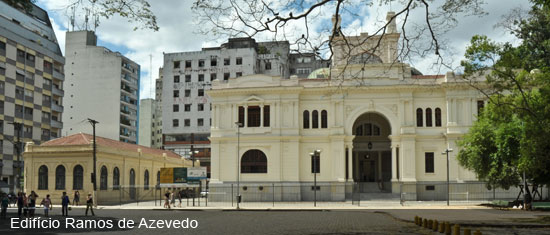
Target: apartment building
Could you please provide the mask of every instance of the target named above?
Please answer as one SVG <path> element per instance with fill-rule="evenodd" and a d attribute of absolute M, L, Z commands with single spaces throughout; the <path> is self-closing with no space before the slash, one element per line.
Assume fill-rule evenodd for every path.
<path fill-rule="evenodd" d="M 313 72 L 318 69 L 325 68 L 329 68 L 331 61 L 329 60 L 324 60 L 319 58 L 313 53 L 291 53 L 289 56 L 289 72 L 291 76 L 296 76 L 299 78 L 307 78 Z"/>
<path fill-rule="evenodd" d="M 139 140 L 138 144 L 144 146 L 160 149 L 162 146 L 162 132 L 161 125 L 159 125 L 158 118 L 159 112 L 158 114 L 159 107 L 158 109 L 159 104 L 157 100 L 150 98 L 140 100 L 139 109 L 140 113 L 139 118 Z"/>
<path fill-rule="evenodd" d="M 162 84 L 162 129 L 165 149 L 172 150 L 181 155 L 189 158 L 194 157 L 201 161 L 201 166 L 210 166 L 210 143 L 208 139 L 210 133 L 211 119 L 210 115 L 211 107 L 210 100 L 205 91 L 210 89 L 213 80 L 226 81 L 232 78 L 261 73 L 273 76 L 278 76 L 289 79 L 289 45 L 288 41 L 272 42 L 257 42 L 251 38 L 232 38 L 219 47 L 209 48 L 204 48 L 200 51 L 169 53 L 164 53 L 163 79 L 156 84 Z"/>
<path fill-rule="evenodd" d="M 138 142 L 138 131 L 140 71 L 140 65 L 118 52 L 114 52 L 102 46 L 97 46 L 97 37 L 93 31 L 74 31 L 66 33 L 66 64 L 65 69 L 67 76 L 66 94 L 65 99 L 66 124 L 63 134 L 68 135 L 79 133 L 92 133 L 92 127 L 85 121 L 89 118 L 99 122 L 96 127 L 96 134 L 108 138 L 134 144 Z"/>
<path fill-rule="evenodd" d="M 60 136 L 63 127 L 62 118 L 63 111 L 64 81 L 63 66 L 65 62 L 58 43 L 47 12 L 34 4 L 29 12 L 10 5 L 4 1 L 0 1 L 0 191 L 17 191 L 22 185 L 23 160 L 17 153 L 23 153 L 23 143 L 32 142 L 38 144 Z"/>

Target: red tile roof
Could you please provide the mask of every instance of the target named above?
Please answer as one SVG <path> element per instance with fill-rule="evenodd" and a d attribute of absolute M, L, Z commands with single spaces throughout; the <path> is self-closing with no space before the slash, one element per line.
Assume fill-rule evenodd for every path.
<path fill-rule="evenodd" d="M 167 157 L 181 158 L 181 156 L 171 151 L 164 150 L 151 148 L 144 146 L 122 142 L 102 137 L 96 136 L 97 146 L 102 146 L 138 152 L 136 150 L 141 149 L 142 153 L 151 154 L 162 156 L 163 153 L 166 153 Z M 83 133 L 79 133 L 68 136 L 55 139 L 43 143 L 39 146 L 51 146 L 74 145 L 83 145 L 90 144 L 93 139 L 93 135 Z"/>

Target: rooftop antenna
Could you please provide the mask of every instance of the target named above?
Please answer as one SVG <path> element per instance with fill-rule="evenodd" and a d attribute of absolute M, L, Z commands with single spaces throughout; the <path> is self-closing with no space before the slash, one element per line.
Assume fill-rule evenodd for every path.
<path fill-rule="evenodd" d="M 87 8 L 86 7 L 85 22 L 85 29 L 87 32 L 88 28 L 88 23 L 90 10 Z"/>
<path fill-rule="evenodd" d="M 73 7 L 75 6 L 71 7 L 72 12 L 72 16 L 70 18 L 70 23 L 72 27 L 72 31 L 74 31 L 75 19 L 75 7 Z"/>

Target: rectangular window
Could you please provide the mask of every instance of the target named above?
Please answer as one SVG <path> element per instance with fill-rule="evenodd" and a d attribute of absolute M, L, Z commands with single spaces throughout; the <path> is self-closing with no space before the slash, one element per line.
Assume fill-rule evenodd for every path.
<path fill-rule="evenodd" d="M 478 116 L 480 115 L 484 107 L 484 101 L 482 100 L 478 100 L 477 103 L 477 110 Z"/>
<path fill-rule="evenodd" d="M 52 74 L 53 68 L 53 67 L 52 63 L 48 62 L 49 61 L 44 61 L 43 64 L 43 72 L 45 72 L 51 74 Z"/>
<path fill-rule="evenodd" d="M 185 97 L 190 97 L 191 90 L 190 89 L 186 89 L 185 92 Z"/>
<path fill-rule="evenodd" d="M 174 83 L 179 83 L 180 81 L 180 76 L 179 75 L 175 75 L 174 78 Z"/>
<path fill-rule="evenodd" d="M 197 126 L 203 126 L 204 125 L 204 121 L 201 117 L 200 119 L 197 119 Z"/>
<path fill-rule="evenodd" d="M 31 115 L 31 118 L 33 114 L 33 110 L 32 108 L 24 107 L 24 111 L 25 115 Z"/>
<path fill-rule="evenodd" d="M 173 96 L 174 98 L 178 98 L 179 96 L 179 90 L 174 90 L 173 92 Z"/>
<path fill-rule="evenodd" d="M 236 72 L 236 77 L 241 77 L 242 76 L 242 72 Z"/>
<path fill-rule="evenodd" d="M 230 73 L 224 73 L 224 81 L 227 81 L 230 77 Z"/>
<path fill-rule="evenodd" d="M 179 112 L 179 105 L 178 104 L 174 104 L 173 107 L 173 112 Z"/>
<path fill-rule="evenodd" d="M 203 60 L 199 60 L 198 64 L 200 68 L 201 67 L 204 67 L 205 65 L 205 61 Z"/>
<path fill-rule="evenodd" d="M 435 185 L 426 185 L 425 190 L 428 191 L 434 191 L 435 189 Z"/>
<path fill-rule="evenodd" d="M 191 82 L 191 75 L 185 75 L 185 81 L 186 83 Z"/>
<path fill-rule="evenodd" d="M 237 57 L 236 60 L 236 65 L 241 65 L 242 63 L 242 57 Z"/>
<path fill-rule="evenodd" d="M 244 111 L 245 111 L 243 106 L 239 106 L 238 115 L 238 122 L 242 124 L 243 126 L 244 124 Z"/>
<path fill-rule="evenodd" d="M 198 80 L 199 82 L 203 82 L 204 80 L 204 74 L 199 74 L 198 76 Z"/>
<path fill-rule="evenodd" d="M 216 80 L 216 73 L 211 73 L 210 76 L 210 81 L 212 81 Z"/>
<path fill-rule="evenodd" d="M 173 123 L 173 127 L 179 127 L 179 119 L 174 119 L 171 121 L 173 121 L 172 125 Z"/>
<path fill-rule="evenodd" d="M 426 152 L 425 155 L 425 173 L 434 173 L 434 153 L 432 152 Z"/>
<path fill-rule="evenodd" d="M 212 67 L 217 66 L 217 60 L 214 56 L 214 58 L 211 58 L 210 62 L 210 66 Z"/>
<path fill-rule="evenodd" d="M 186 60 L 185 63 L 185 68 L 191 68 L 192 66 L 192 61 L 190 60 Z"/>
<path fill-rule="evenodd" d="M 263 109 L 263 123 L 264 127 L 269 127 L 270 125 L 270 107 L 269 105 L 265 105 Z"/>
<path fill-rule="evenodd" d="M 265 69 L 267 70 L 271 70 L 271 62 L 269 61 L 268 60 L 265 64 Z"/>
<path fill-rule="evenodd" d="M 185 104 L 184 109 L 185 112 L 187 112 L 191 111 L 191 104 Z"/>
<path fill-rule="evenodd" d="M 230 58 L 224 58 L 224 65 L 226 66 L 230 65 Z"/>
<path fill-rule="evenodd" d="M 190 125 L 190 119 L 185 119 L 184 121 L 184 125 L 185 127 L 189 127 Z"/>
<path fill-rule="evenodd" d="M 51 85 L 52 83 L 52 81 L 48 79 L 44 78 L 43 81 L 43 85 Z"/>
<path fill-rule="evenodd" d="M 311 156 L 311 173 L 320 173 L 320 156 Z"/>
<path fill-rule="evenodd" d="M 298 75 L 299 74 L 306 75 L 310 74 L 311 71 L 310 68 L 298 68 L 296 70 Z"/>
<path fill-rule="evenodd" d="M 175 61 L 174 60 L 173 65 L 175 69 L 177 68 L 180 68 L 180 61 Z"/>
<path fill-rule="evenodd" d="M 198 96 L 200 97 L 204 96 L 204 89 L 199 89 L 198 92 Z"/>
<path fill-rule="evenodd" d="M 17 55 L 16 60 L 17 62 L 24 63 L 25 61 L 25 52 L 23 51 L 18 49 L 17 51 Z"/>
<path fill-rule="evenodd" d="M 247 115 L 248 115 L 247 119 L 248 123 L 248 127 L 260 127 L 260 107 L 258 106 L 248 106 L 248 111 Z"/>
<path fill-rule="evenodd" d="M 204 104 L 198 104 L 197 107 L 198 107 L 198 111 L 204 111 Z"/>

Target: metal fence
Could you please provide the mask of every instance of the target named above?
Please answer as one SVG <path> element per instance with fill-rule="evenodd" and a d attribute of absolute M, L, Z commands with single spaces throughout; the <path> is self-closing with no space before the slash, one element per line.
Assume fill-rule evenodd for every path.
<path fill-rule="evenodd" d="M 520 197 L 521 188 L 517 187 L 511 187 L 510 189 L 496 188 L 488 189 L 486 182 L 477 182 L 453 183 L 439 182 L 435 183 L 431 182 L 418 182 L 420 183 L 406 184 L 400 184 L 400 198 L 402 202 L 411 201 L 446 201 L 448 196 L 449 201 L 460 202 L 490 201 L 495 200 L 515 200 Z M 548 187 L 539 187 L 534 194 L 536 200 L 548 198 Z"/>

